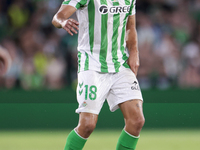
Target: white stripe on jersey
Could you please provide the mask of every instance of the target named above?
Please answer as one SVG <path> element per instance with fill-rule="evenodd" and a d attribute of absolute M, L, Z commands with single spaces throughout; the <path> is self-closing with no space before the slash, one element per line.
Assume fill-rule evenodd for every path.
<path fill-rule="evenodd" d="M 108 40 L 107 55 L 106 61 L 107 61 L 108 68 L 108 72 L 115 72 L 114 64 L 111 58 L 112 58 L 112 44 L 113 28 L 113 14 L 109 14 L 108 12 L 108 18 L 109 18 L 107 22 L 107 31 L 108 35 L 107 33 Z"/>
<path fill-rule="evenodd" d="M 123 24 L 122 26 L 121 25 L 118 29 L 118 37 L 117 42 L 118 40 L 118 44 L 119 50 L 121 45 L 121 40 L 122 32 Z M 120 49 L 119 51 L 118 49 L 117 53 L 119 60 L 117 61 L 122 62 L 123 61 L 122 57 L 124 56 L 122 54 Z M 127 14 L 122 14 L 120 17 L 120 23 L 124 24 L 123 23 L 124 19 L 124 18 L 126 15 Z M 121 5 L 126 5 L 125 2 L 125 1 L 120 2 L 123 4 Z M 124 47 L 126 47 L 126 42 L 124 38 Z"/>
<path fill-rule="evenodd" d="M 101 43 L 101 26 L 100 28 L 101 24 L 101 15 L 99 13 L 98 9 L 95 9 L 95 14 L 94 29 L 94 38 L 93 53 L 91 58 L 88 59 L 91 59 L 91 63 L 89 64 L 92 70 L 96 70 L 100 72 L 101 70 L 101 68 L 99 67 L 98 69 L 97 66 L 100 66 L 101 66 L 100 61 L 99 63 L 100 49 L 101 45 L 99 44 L 94 44 L 97 43 Z M 94 0 L 94 4 L 95 6 L 99 6 L 100 5 L 100 1 Z"/>

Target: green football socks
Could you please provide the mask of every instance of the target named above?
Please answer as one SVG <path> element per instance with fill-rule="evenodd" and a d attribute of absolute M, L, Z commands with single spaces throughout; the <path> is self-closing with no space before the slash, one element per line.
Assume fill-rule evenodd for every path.
<path fill-rule="evenodd" d="M 140 136 L 136 137 L 132 135 L 131 135 L 123 129 L 123 130 L 118 140 L 118 141 L 117 145 L 116 150 L 135 150 L 136 148 L 137 142 L 139 138 L 139 137 Z"/>
<path fill-rule="evenodd" d="M 81 137 L 76 133 L 75 129 L 71 131 L 67 138 L 67 140 L 64 150 L 82 150 L 87 140 L 88 139 L 85 139 Z"/>

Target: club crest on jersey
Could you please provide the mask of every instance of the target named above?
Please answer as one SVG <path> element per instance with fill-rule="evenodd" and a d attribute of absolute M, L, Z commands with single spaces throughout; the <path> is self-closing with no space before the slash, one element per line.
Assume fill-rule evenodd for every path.
<path fill-rule="evenodd" d="M 118 0 L 110 0 L 113 2 L 118 2 Z"/>
<path fill-rule="evenodd" d="M 119 6 L 112 6 L 110 7 L 106 5 L 102 5 L 99 7 L 99 11 L 101 14 L 105 14 L 109 13 L 113 14 L 124 13 L 129 13 L 130 9 L 130 6 L 129 5 Z"/>
<path fill-rule="evenodd" d="M 87 103 L 85 102 L 81 105 L 84 107 L 88 106 L 87 105 Z"/>

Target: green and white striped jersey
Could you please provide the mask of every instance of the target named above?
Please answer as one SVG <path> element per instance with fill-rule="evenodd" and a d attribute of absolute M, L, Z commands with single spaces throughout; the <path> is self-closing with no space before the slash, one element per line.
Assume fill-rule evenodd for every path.
<path fill-rule="evenodd" d="M 126 62 L 128 58 L 128 53 L 126 49 L 125 35 L 126 27 L 127 20 L 129 15 L 135 15 L 135 0 L 65 0 L 62 5 L 70 5 L 76 8 L 77 10 L 76 12 L 79 24 L 78 47 L 78 65 L 79 67 L 78 72 L 88 70 L 92 70 L 100 72 L 119 72 L 119 70 L 125 67 L 127 68 L 129 67 Z"/>

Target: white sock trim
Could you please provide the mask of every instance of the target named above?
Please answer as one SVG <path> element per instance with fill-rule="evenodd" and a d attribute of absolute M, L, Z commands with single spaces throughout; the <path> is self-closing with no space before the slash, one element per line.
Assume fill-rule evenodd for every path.
<path fill-rule="evenodd" d="M 74 128 L 75 133 L 81 138 L 85 140 L 89 139 L 87 138 L 85 138 L 81 136 L 77 133 L 75 129 Z"/>
<path fill-rule="evenodd" d="M 124 129 L 125 132 L 130 136 L 134 138 L 139 138 L 140 136 L 141 135 L 137 136 L 132 135 L 129 133 Z"/>

